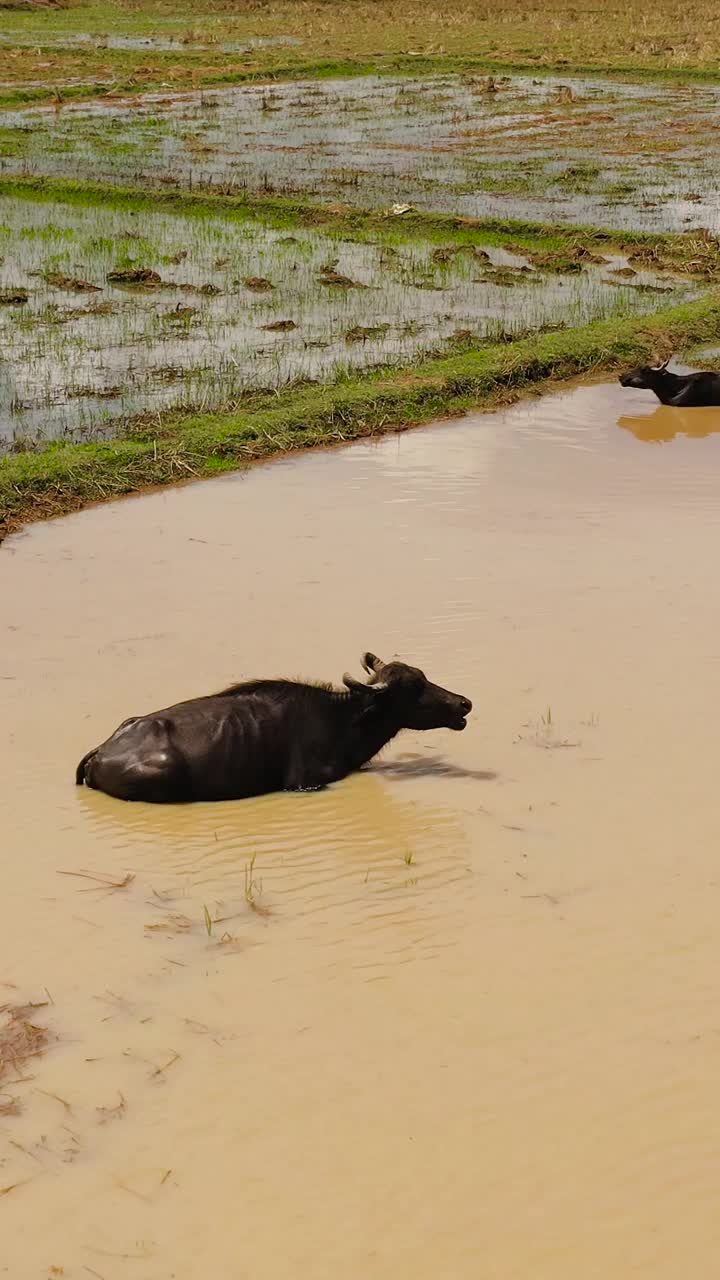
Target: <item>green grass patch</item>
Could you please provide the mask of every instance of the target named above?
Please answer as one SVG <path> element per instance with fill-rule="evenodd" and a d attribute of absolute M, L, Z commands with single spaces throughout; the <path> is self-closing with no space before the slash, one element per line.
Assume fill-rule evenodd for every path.
<path fill-rule="evenodd" d="M 194 190 L 148 188 L 61 178 L 0 176 L 0 195 L 43 201 L 57 201 L 84 207 L 107 207 L 137 212 L 165 210 L 189 216 L 211 216 L 261 221 L 274 229 L 313 227 L 377 241 L 379 232 L 386 241 L 407 242 L 421 239 L 435 243 L 507 245 L 509 241 L 530 249 L 540 249 L 560 255 L 571 246 L 645 252 L 655 263 L 678 267 L 698 261 L 699 241 L 706 240 L 704 258 L 720 255 L 717 245 L 699 232 L 661 234 L 579 225 L 544 223 L 518 219 L 478 218 L 414 210 L 395 218 L 381 210 L 344 205 L 337 202 L 322 204 L 300 197 Z M 703 274 L 708 263 L 703 260 Z"/>

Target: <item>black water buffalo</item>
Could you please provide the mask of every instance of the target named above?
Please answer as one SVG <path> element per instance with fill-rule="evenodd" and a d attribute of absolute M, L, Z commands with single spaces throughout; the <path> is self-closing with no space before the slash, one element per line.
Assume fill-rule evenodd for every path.
<path fill-rule="evenodd" d="M 421 671 L 400 662 L 385 663 L 369 652 L 361 661 L 370 678 L 366 685 L 346 673 L 344 690 L 286 680 L 257 680 L 233 686 L 219 693 L 186 701 L 155 713 L 126 720 L 103 744 L 89 752 L 77 766 L 76 781 L 121 799 L 161 803 L 237 799 L 279 790 L 318 790 L 360 768 L 403 729 L 464 729 L 472 704 L 469 699 L 430 683 Z"/>
<path fill-rule="evenodd" d="M 667 367 L 671 356 L 662 363 L 655 366 L 640 366 L 619 377 L 622 386 L 627 387 L 652 390 L 662 403 L 670 406 L 687 407 L 720 406 L 720 375 L 709 371 L 696 372 L 688 375 L 679 375 L 669 372 Z"/>

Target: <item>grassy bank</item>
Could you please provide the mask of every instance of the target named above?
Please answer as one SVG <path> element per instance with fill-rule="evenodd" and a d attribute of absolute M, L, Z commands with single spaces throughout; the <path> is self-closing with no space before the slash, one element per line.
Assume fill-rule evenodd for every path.
<path fill-rule="evenodd" d="M 598 322 L 576 330 L 546 334 L 423 363 L 388 375 L 380 373 L 331 384 L 289 390 L 278 396 L 255 397 L 250 404 L 217 414 L 170 414 L 134 427 L 126 437 L 106 444 L 58 445 L 0 460 L 0 537 L 29 520 L 70 512 L 92 503 L 155 486 L 240 468 L 253 461 L 290 450 L 334 443 L 403 429 L 439 417 L 512 399 L 537 384 L 638 361 L 655 349 L 685 348 L 720 337 L 720 297 L 716 290 L 699 301 L 638 318 Z"/>
<path fill-rule="evenodd" d="M 696 230 L 681 234 L 632 231 L 572 224 L 545 223 L 511 218 L 477 218 L 413 209 L 396 218 L 382 211 L 334 202 L 324 204 L 297 196 L 254 195 L 242 189 L 239 193 L 168 188 L 148 188 L 61 178 L 0 176 L 0 195 L 44 201 L 58 201 L 82 207 L 103 207 L 138 212 L 163 210 L 200 218 L 208 216 L 257 220 L 276 229 L 306 227 L 376 239 L 379 231 L 389 241 L 405 242 L 415 240 L 461 244 L 517 242 L 526 247 L 561 253 L 574 246 L 643 253 L 655 267 L 691 268 L 692 274 L 709 275 L 720 269 L 720 250 L 716 241 Z"/>
<path fill-rule="evenodd" d="M 234 66 L 225 59 L 221 65 L 207 66 L 207 60 L 186 55 L 152 67 L 101 62 L 89 58 L 59 59 L 54 49 L 30 50 L 30 63 L 40 56 L 46 64 L 45 84 L 30 83 L 29 67 L 16 82 L 7 65 L 7 56 L 0 48 L 0 74 L 7 78 L 0 92 L 0 108 L 50 104 L 54 106 L 98 98 L 121 99 L 161 91 L 185 92 L 197 89 L 219 89 L 246 84 L 264 84 L 361 76 L 476 75 L 510 74 L 603 76 L 612 80 L 653 81 L 685 84 L 720 83 L 720 67 L 716 64 L 700 67 L 668 68 L 621 65 L 600 66 L 582 62 L 549 61 L 540 65 L 534 61 L 500 60 L 471 55 L 379 56 L 369 59 L 338 58 L 328 59 L 264 61 L 260 66 Z M 38 79 L 44 74 L 39 63 L 35 68 Z"/>
<path fill-rule="evenodd" d="M 719 78 L 720 32 L 710 0 L 692 0 L 680 9 L 670 0 L 661 0 L 649 7 L 644 0 L 631 0 L 623 6 L 578 6 L 571 0 L 503 0 L 491 6 L 456 0 L 439 7 L 426 0 L 400 0 L 389 7 L 370 0 L 282 0 L 238 6 L 226 0 L 195 0 L 171 5 L 164 0 L 120 0 L 110 8 L 100 0 L 72 1 L 52 8 L 3 0 L 3 34 L 11 43 L 0 48 L 0 78 L 9 94 L 22 90 L 48 97 L 65 81 L 81 79 L 83 93 L 111 85 L 126 92 L 238 81 L 245 79 L 413 70 L 478 69 L 587 71 Z M 80 34 L 89 39 L 80 47 L 69 42 Z M 126 44 L 116 48 L 106 42 L 118 38 Z"/>

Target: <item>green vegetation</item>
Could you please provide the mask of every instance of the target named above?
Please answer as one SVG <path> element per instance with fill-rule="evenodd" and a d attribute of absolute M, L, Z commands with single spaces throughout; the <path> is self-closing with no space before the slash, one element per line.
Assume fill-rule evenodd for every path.
<path fill-rule="evenodd" d="M 419 239 L 441 244 L 450 239 L 454 245 L 495 244 L 502 248 L 512 241 L 526 249 L 537 249 L 561 255 L 576 246 L 630 253 L 642 250 L 659 266 L 679 270 L 702 258 L 703 273 L 716 258 L 720 267 L 720 248 L 714 238 L 701 231 L 671 234 L 577 224 L 570 225 L 508 217 L 471 217 L 413 209 L 395 218 L 386 211 L 321 202 L 298 194 L 261 196 L 246 192 L 230 194 L 206 190 L 194 191 L 180 188 L 156 189 L 67 178 L 0 176 L 0 197 L 27 197 L 37 201 L 57 201 L 89 208 L 110 208 L 136 212 L 166 210 L 197 217 L 218 216 L 246 221 L 252 219 L 277 230 L 308 227 L 375 239 L 379 230 L 388 243 L 404 243 Z"/>
<path fill-rule="evenodd" d="M 388 375 L 368 375 L 256 399 L 251 407 L 226 413 L 170 415 L 137 427 L 130 437 L 109 444 L 59 445 L 5 459 L 0 469 L 0 532 L 6 533 L 28 519 L 52 516 L 145 487 L 232 470 L 278 452 L 400 430 L 437 416 L 458 413 L 471 407 L 489 407 L 547 379 L 612 368 L 647 357 L 656 347 L 684 348 L 717 339 L 720 334 L 720 298 L 713 292 L 699 301 L 657 312 L 654 316 L 598 322 L 576 330 L 546 334 L 432 361 Z"/>

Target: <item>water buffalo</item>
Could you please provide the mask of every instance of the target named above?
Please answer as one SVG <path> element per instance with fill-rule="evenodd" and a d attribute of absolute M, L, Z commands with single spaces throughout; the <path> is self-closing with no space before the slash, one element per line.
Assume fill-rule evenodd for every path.
<path fill-rule="evenodd" d="M 369 652 L 361 662 L 370 679 L 364 684 L 346 673 L 344 690 L 286 680 L 257 680 L 235 685 L 219 693 L 186 701 L 157 712 L 125 720 L 103 744 L 89 752 L 77 766 L 76 781 L 121 799 L 161 803 L 237 799 L 279 790 L 316 790 L 342 778 L 366 763 L 403 729 L 464 729 L 472 704 L 469 699 L 430 683 L 421 671 L 400 662 L 385 663 Z"/>
<path fill-rule="evenodd" d="M 619 377 L 622 386 L 627 387 L 652 390 L 660 401 L 665 405 L 682 407 L 720 406 L 720 375 L 709 371 L 697 372 L 687 375 L 679 375 L 669 372 L 667 367 L 671 358 L 655 366 L 640 366 Z"/>

